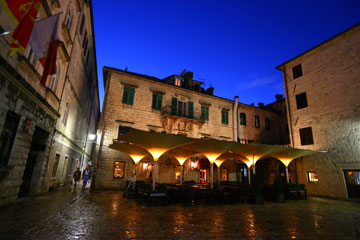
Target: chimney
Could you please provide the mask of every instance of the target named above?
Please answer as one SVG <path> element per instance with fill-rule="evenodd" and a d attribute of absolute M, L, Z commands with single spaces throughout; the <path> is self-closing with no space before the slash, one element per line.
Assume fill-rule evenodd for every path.
<path fill-rule="evenodd" d="M 281 94 L 277 94 L 275 95 L 276 101 L 277 102 L 279 102 L 283 100 L 283 95 Z"/>
<path fill-rule="evenodd" d="M 191 89 L 192 86 L 193 72 L 189 71 L 184 75 L 184 87 L 188 89 Z"/>
<path fill-rule="evenodd" d="M 260 102 L 259 101 L 258 106 L 259 108 L 263 108 L 264 107 L 264 103 Z"/>
<path fill-rule="evenodd" d="M 210 88 L 206 89 L 206 93 L 210 95 L 213 95 L 214 88 L 212 87 L 208 87 Z"/>

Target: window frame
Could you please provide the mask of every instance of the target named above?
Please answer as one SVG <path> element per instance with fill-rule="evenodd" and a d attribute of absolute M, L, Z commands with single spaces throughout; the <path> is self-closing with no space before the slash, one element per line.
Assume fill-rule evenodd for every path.
<path fill-rule="evenodd" d="M 313 171 L 307 171 L 307 177 L 308 183 L 310 183 L 314 184 L 318 182 L 319 180 L 317 172 Z M 313 175 L 315 176 L 310 176 Z"/>
<path fill-rule="evenodd" d="M 135 89 L 134 87 L 130 87 L 125 85 L 123 89 L 122 102 L 122 104 L 131 105 L 131 106 L 134 105 L 134 101 Z"/>
<path fill-rule="evenodd" d="M 260 126 L 260 117 L 256 115 L 254 117 L 254 122 L 255 128 L 260 128 L 261 124 Z"/>
<path fill-rule="evenodd" d="M 297 109 L 298 110 L 305 108 L 309 107 L 308 106 L 307 100 L 307 96 L 306 92 L 304 92 L 299 94 L 298 94 L 295 96 Z"/>
<path fill-rule="evenodd" d="M 116 179 L 123 179 L 125 178 L 126 162 L 127 161 L 123 161 L 119 160 L 120 161 L 114 161 L 113 170 L 113 178 Z M 121 176 L 121 172 L 119 174 L 120 176 L 115 176 L 116 172 L 114 171 L 118 170 L 121 171 L 121 168 L 120 169 L 116 169 L 116 164 L 119 163 L 119 165 L 123 165 L 123 169 L 122 176 Z"/>
<path fill-rule="evenodd" d="M 209 106 L 207 105 L 201 104 L 201 119 L 205 121 L 208 121 L 209 119 Z"/>
<path fill-rule="evenodd" d="M 242 112 L 240 114 L 240 125 L 246 126 L 246 113 Z"/>
<path fill-rule="evenodd" d="M 292 66 L 292 70 L 293 78 L 294 80 L 302 76 L 303 76 L 302 64 L 299 64 L 297 65 L 293 67 Z"/>
<path fill-rule="evenodd" d="M 156 93 L 154 92 L 152 96 L 152 110 L 161 111 L 162 107 L 162 94 Z"/>
<path fill-rule="evenodd" d="M 223 109 L 225 108 L 221 109 L 221 123 L 227 125 L 229 124 L 228 117 L 229 114 L 229 110 L 227 109 Z"/>
<path fill-rule="evenodd" d="M 314 140 L 312 131 L 312 127 L 307 127 L 303 128 L 299 128 L 299 131 L 300 143 L 302 146 L 307 145 L 314 145 Z M 306 134 L 311 134 L 307 136 Z M 311 132 L 306 132 L 309 131 Z M 310 139 L 311 136 L 311 141 Z"/>

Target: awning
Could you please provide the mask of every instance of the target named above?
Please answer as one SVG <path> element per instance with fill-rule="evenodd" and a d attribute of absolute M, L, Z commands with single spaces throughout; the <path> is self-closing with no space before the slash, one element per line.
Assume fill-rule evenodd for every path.
<path fill-rule="evenodd" d="M 109 148 L 120 151 L 129 155 L 135 163 L 136 164 L 142 160 L 145 156 L 149 156 L 150 154 L 148 151 L 141 147 L 139 147 L 133 144 L 126 143 L 122 143 L 116 140 L 113 140 L 113 144 L 109 145 Z"/>

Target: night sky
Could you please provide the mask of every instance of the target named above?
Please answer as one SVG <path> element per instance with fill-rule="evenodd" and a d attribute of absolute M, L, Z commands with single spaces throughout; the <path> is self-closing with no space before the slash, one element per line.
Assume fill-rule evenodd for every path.
<path fill-rule="evenodd" d="M 127 67 L 129 71 L 161 78 L 174 74 L 180 74 L 183 69 L 194 72 L 194 79 L 205 82 L 205 88 L 214 87 L 214 95 L 231 99 L 238 94 L 240 102 L 248 104 L 262 102 L 266 104 L 273 102 L 277 93 L 284 94 L 282 75 L 275 67 L 354 25 L 360 22 L 360 0 L 325 1 L 291 0 L 283 1 L 221 0 L 132 0 L 124 1 L 114 0 L 100 1 L 93 1 L 95 34 L 100 98 L 102 104 L 104 94 L 102 72 L 103 65 L 121 69 Z"/>

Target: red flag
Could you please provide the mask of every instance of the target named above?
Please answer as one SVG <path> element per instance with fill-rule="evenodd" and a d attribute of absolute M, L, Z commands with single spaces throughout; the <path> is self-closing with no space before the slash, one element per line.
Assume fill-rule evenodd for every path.
<path fill-rule="evenodd" d="M 8 56 L 11 56 L 18 52 L 24 53 L 30 37 L 39 8 L 41 0 L 0 0 L 6 11 L 7 11 L 11 18 L 17 26 L 12 35 L 12 40 L 8 54 Z"/>
<path fill-rule="evenodd" d="M 58 36 L 57 34 L 59 18 L 60 14 L 56 14 L 44 19 L 40 20 L 36 22 L 31 36 L 29 44 L 34 53 L 37 57 L 42 65 L 44 69 L 41 79 L 41 85 L 45 86 L 48 75 L 51 75 L 55 73 L 57 46 L 57 42 Z"/>

